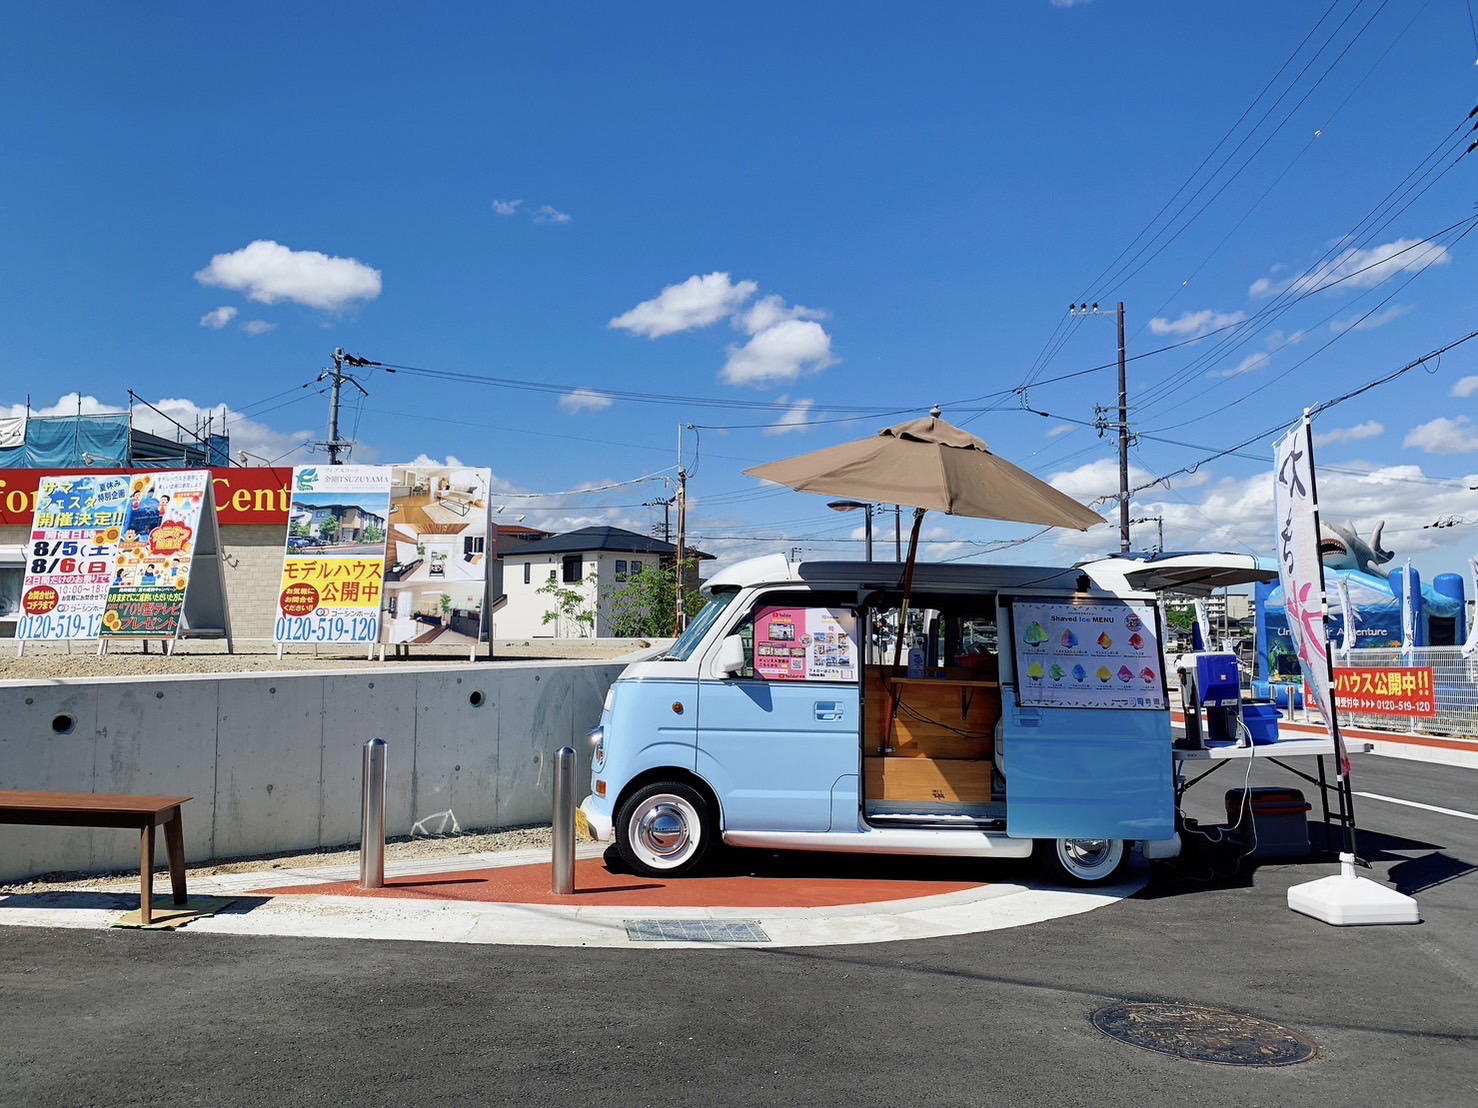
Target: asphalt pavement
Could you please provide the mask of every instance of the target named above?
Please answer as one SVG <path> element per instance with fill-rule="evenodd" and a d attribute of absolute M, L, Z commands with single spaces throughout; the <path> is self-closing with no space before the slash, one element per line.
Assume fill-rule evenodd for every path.
<path fill-rule="evenodd" d="M 7 928 L 0 932 L 0 1102 L 29 1105 L 483 1104 L 984 1105 L 1471 1105 L 1478 1101 L 1478 877 L 1478 771 L 1366 756 L 1354 765 L 1362 852 L 1373 861 L 1371 876 L 1419 898 L 1424 922 L 1412 927 L 1332 928 L 1286 909 L 1287 887 L 1334 872 L 1329 860 L 1237 867 L 1225 853 L 1205 851 L 1165 870 L 1139 895 L 1086 914 L 980 934 L 851 946 L 672 951 L 517 947 L 108 930 Z M 1110 1040 L 1088 1022 L 1095 1009 L 1117 1001 L 1169 1001 L 1262 1016 L 1309 1037 L 1319 1050 L 1312 1061 L 1286 1067 L 1226 1067 L 1153 1053 Z M 1241 767 L 1192 788 L 1186 810 L 1209 823 L 1221 819 L 1224 790 L 1243 784 Z M 1249 784 L 1294 784 L 1274 766 L 1257 763 Z"/>

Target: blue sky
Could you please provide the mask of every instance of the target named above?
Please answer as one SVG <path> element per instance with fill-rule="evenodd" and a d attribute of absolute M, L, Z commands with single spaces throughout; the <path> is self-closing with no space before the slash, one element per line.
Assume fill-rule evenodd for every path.
<path fill-rule="evenodd" d="M 1478 331 L 1478 154 L 1463 158 L 1478 92 L 1478 53 L 1468 0 L 1205 3 L 1003 1 L 991 4 L 509 5 L 113 5 L 8 5 L 0 15 L 0 141 L 8 168 L 0 178 L 0 411 L 127 407 L 129 390 L 190 426 L 208 409 L 253 457 L 322 462 L 328 403 L 318 378 L 336 347 L 404 369 L 361 369 L 342 422 L 358 463 L 430 459 L 491 467 L 504 516 L 544 527 L 660 525 L 682 445 L 694 541 L 724 558 L 801 547 L 806 557 L 861 556 L 861 517 L 828 512 L 823 498 L 758 486 L 742 469 L 872 433 L 938 404 L 998 452 L 1088 503 L 1117 490 L 1116 442 L 1088 426 L 1116 399 L 1114 303 L 1127 304 L 1134 518 L 1161 518 L 1166 546 L 1271 551 L 1271 433 L 1281 424 Z M 1384 519 L 1384 544 L 1429 574 L 1464 568 L 1478 535 L 1478 339 L 1316 416 L 1325 515 L 1368 534 Z M 929 516 L 925 557 L 1053 562 L 1118 548 L 1116 523 L 1079 535 L 1034 535 L 1032 527 Z M 878 554 L 892 550 L 892 511 L 877 521 Z M 1099 303 L 1099 318 L 1071 319 L 1068 303 Z M 1135 525 L 1136 548 L 1156 542 L 1155 524 Z"/>

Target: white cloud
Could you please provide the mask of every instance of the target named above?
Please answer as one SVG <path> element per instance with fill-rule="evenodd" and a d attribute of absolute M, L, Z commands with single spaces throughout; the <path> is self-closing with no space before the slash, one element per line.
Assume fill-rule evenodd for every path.
<path fill-rule="evenodd" d="M 735 315 L 735 325 L 750 335 L 754 335 L 784 321 L 795 319 L 817 320 L 827 318 L 827 313 L 798 305 L 786 306 L 780 295 L 770 294 L 757 301 L 746 311 Z"/>
<path fill-rule="evenodd" d="M 1163 318 L 1152 319 L 1149 326 L 1152 333 L 1159 336 L 1173 335 L 1183 337 L 1197 337 L 1220 328 L 1241 322 L 1247 318 L 1245 312 L 1222 313 L 1209 309 L 1194 312 L 1186 311 L 1175 321 Z"/>
<path fill-rule="evenodd" d="M 1371 288 L 1402 272 L 1419 272 L 1431 266 L 1450 264 L 1452 254 L 1443 246 L 1427 240 L 1402 238 L 1370 249 L 1347 249 L 1330 260 L 1294 278 L 1282 282 L 1262 277 L 1250 286 L 1249 295 L 1260 299 L 1289 290 L 1304 293 L 1325 289 L 1338 284 L 1346 288 Z"/>
<path fill-rule="evenodd" d="M 776 324 L 756 334 L 742 347 L 730 346 L 728 360 L 719 375 L 723 383 L 739 385 L 761 385 L 769 382 L 794 380 L 805 373 L 817 372 L 835 363 L 831 350 L 831 339 L 824 329 L 814 321 L 790 319 Z"/>
<path fill-rule="evenodd" d="M 1264 367 L 1269 363 L 1269 355 L 1265 353 L 1255 353 L 1246 357 L 1235 367 L 1228 370 L 1214 371 L 1207 375 L 1213 377 L 1232 377 L 1255 371 Z"/>
<path fill-rule="evenodd" d="M 795 432 L 804 432 L 809 430 L 809 414 L 814 404 L 814 399 L 799 399 L 779 417 L 773 425 L 764 429 L 762 433 L 765 436 L 775 436 Z M 780 396 L 779 403 L 789 403 L 788 397 Z"/>
<path fill-rule="evenodd" d="M 1443 455 L 1463 454 L 1478 451 L 1478 430 L 1467 416 L 1459 416 L 1454 419 L 1440 417 L 1413 428 L 1407 435 L 1403 443 L 1404 447 L 1415 447 L 1429 453 Z"/>
<path fill-rule="evenodd" d="M 54 405 L 39 407 L 30 407 L 29 415 L 41 417 L 103 414 L 124 412 L 127 408 L 102 403 L 92 396 L 80 396 L 77 392 L 62 395 Z M 7 407 L 0 407 L 0 418 L 19 417 L 27 415 L 28 410 L 26 404 L 13 404 Z"/>
<path fill-rule="evenodd" d="M 1070 9 L 1076 6 L 1080 6 L 1091 2 L 1091 0 L 1050 0 L 1051 6 L 1063 9 Z"/>
<path fill-rule="evenodd" d="M 492 206 L 495 213 L 501 216 L 512 216 L 518 211 L 523 202 L 521 199 L 509 200 L 498 200 L 496 199 L 492 201 Z"/>
<path fill-rule="evenodd" d="M 238 308 L 231 306 L 221 306 L 207 313 L 200 320 L 200 326 L 212 329 L 219 330 L 227 326 L 238 315 Z"/>
<path fill-rule="evenodd" d="M 1364 317 L 1355 316 L 1344 319 L 1331 320 L 1330 327 L 1335 334 L 1340 334 L 1350 330 L 1359 331 L 1373 330 L 1396 320 L 1405 315 L 1412 309 L 1408 306 L 1397 304 L 1384 311 Z"/>
<path fill-rule="evenodd" d="M 215 255 L 208 266 L 195 274 L 195 279 L 203 285 L 226 288 L 246 293 L 251 300 L 267 304 L 288 301 L 323 310 L 338 311 L 358 300 L 373 300 L 382 290 L 381 272 L 351 258 L 331 257 L 317 251 L 295 251 L 274 241 L 258 240 L 235 252 Z"/>
<path fill-rule="evenodd" d="M 576 413 L 584 411 L 601 411 L 611 407 L 614 401 L 611 397 L 590 389 L 580 388 L 559 397 L 559 407 L 567 412 Z"/>
<path fill-rule="evenodd" d="M 241 329 L 250 336 L 255 337 L 268 333 L 276 329 L 276 324 L 261 320 L 249 320 L 242 323 Z"/>
<path fill-rule="evenodd" d="M 1316 447 L 1333 444 L 1354 442 L 1367 440 L 1381 436 L 1385 431 L 1384 425 L 1373 420 L 1345 428 L 1337 428 L 1329 431 L 1315 432 L 1314 443 Z"/>
<path fill-rule="evenodd" d="M 610 320 L 608 326 L 653 338 L 709 326 L 739 309 L 758 289 L 754 281 L 733 282 L 727 272 L 715 272 L 704 276 L 695 275 L 680 284 L 666 286 L 659 295 Z"/>
<path fill-rule="evenodd" d="M 1478 375 L 1473 376 L 1465 376 L 1455 383 L 1451 390 L 1450 395 L 1456 398 L 1468 398 L 1478 393 Z"/>
<path fill-rule="evenodd" d="M 568 214 L 558 210 L 546 203 L 535 210 L 532 217 L 535 223 L 545 223 L 566 224 L 572 222 L 572 217 Z"/>
<path fill-rule="evenodd" d="M 1060 424 L 1051 428 L 1046 432 L 1046 436 L 1049 440 L 1058 438 L 1075 430 L 1075 425 L 1071 424 Z"/>

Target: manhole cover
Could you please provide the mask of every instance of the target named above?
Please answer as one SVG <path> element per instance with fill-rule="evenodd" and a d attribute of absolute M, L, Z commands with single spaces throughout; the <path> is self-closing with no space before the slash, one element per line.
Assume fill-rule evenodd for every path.
<path fill-rule="evenodd" d="M 695 919 L 691 920 L 671 919 L 650 919 L 646 920 L 629 920 L 625 922 L 628 939 L 635 942 L 704 942 L 723 943 L 770 942 L 769 937 L 756 921 L 734 921 Z"/>
<path fill-rule="evenodd" d="M 1303 1062 L 1315 1056 L 1316 1046 L 1308 1037 L 1271 1022 L 1242 1014 L 1189 1005 L 1143 1003 L 1110 1005 L 1094 1012 L 1090 1018 L 1094 1026 L 1112 1038 L 1138 1047 L 1194 1061 L 1243 1066 L 1279 1066 Z"/>

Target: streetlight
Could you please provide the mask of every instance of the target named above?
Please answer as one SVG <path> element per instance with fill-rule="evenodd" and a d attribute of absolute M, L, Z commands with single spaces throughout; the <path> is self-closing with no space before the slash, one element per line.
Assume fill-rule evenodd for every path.
<path fill-rule="evenodd" d="M 870 563 L 873 559 L 872 536 L 872 525 L 873 505 L 869 503 L 847 500 L 828 502 L 827 506 L 834 511 L 847 512 L 861 509 L 865 512 L 865 560 Z"/>

